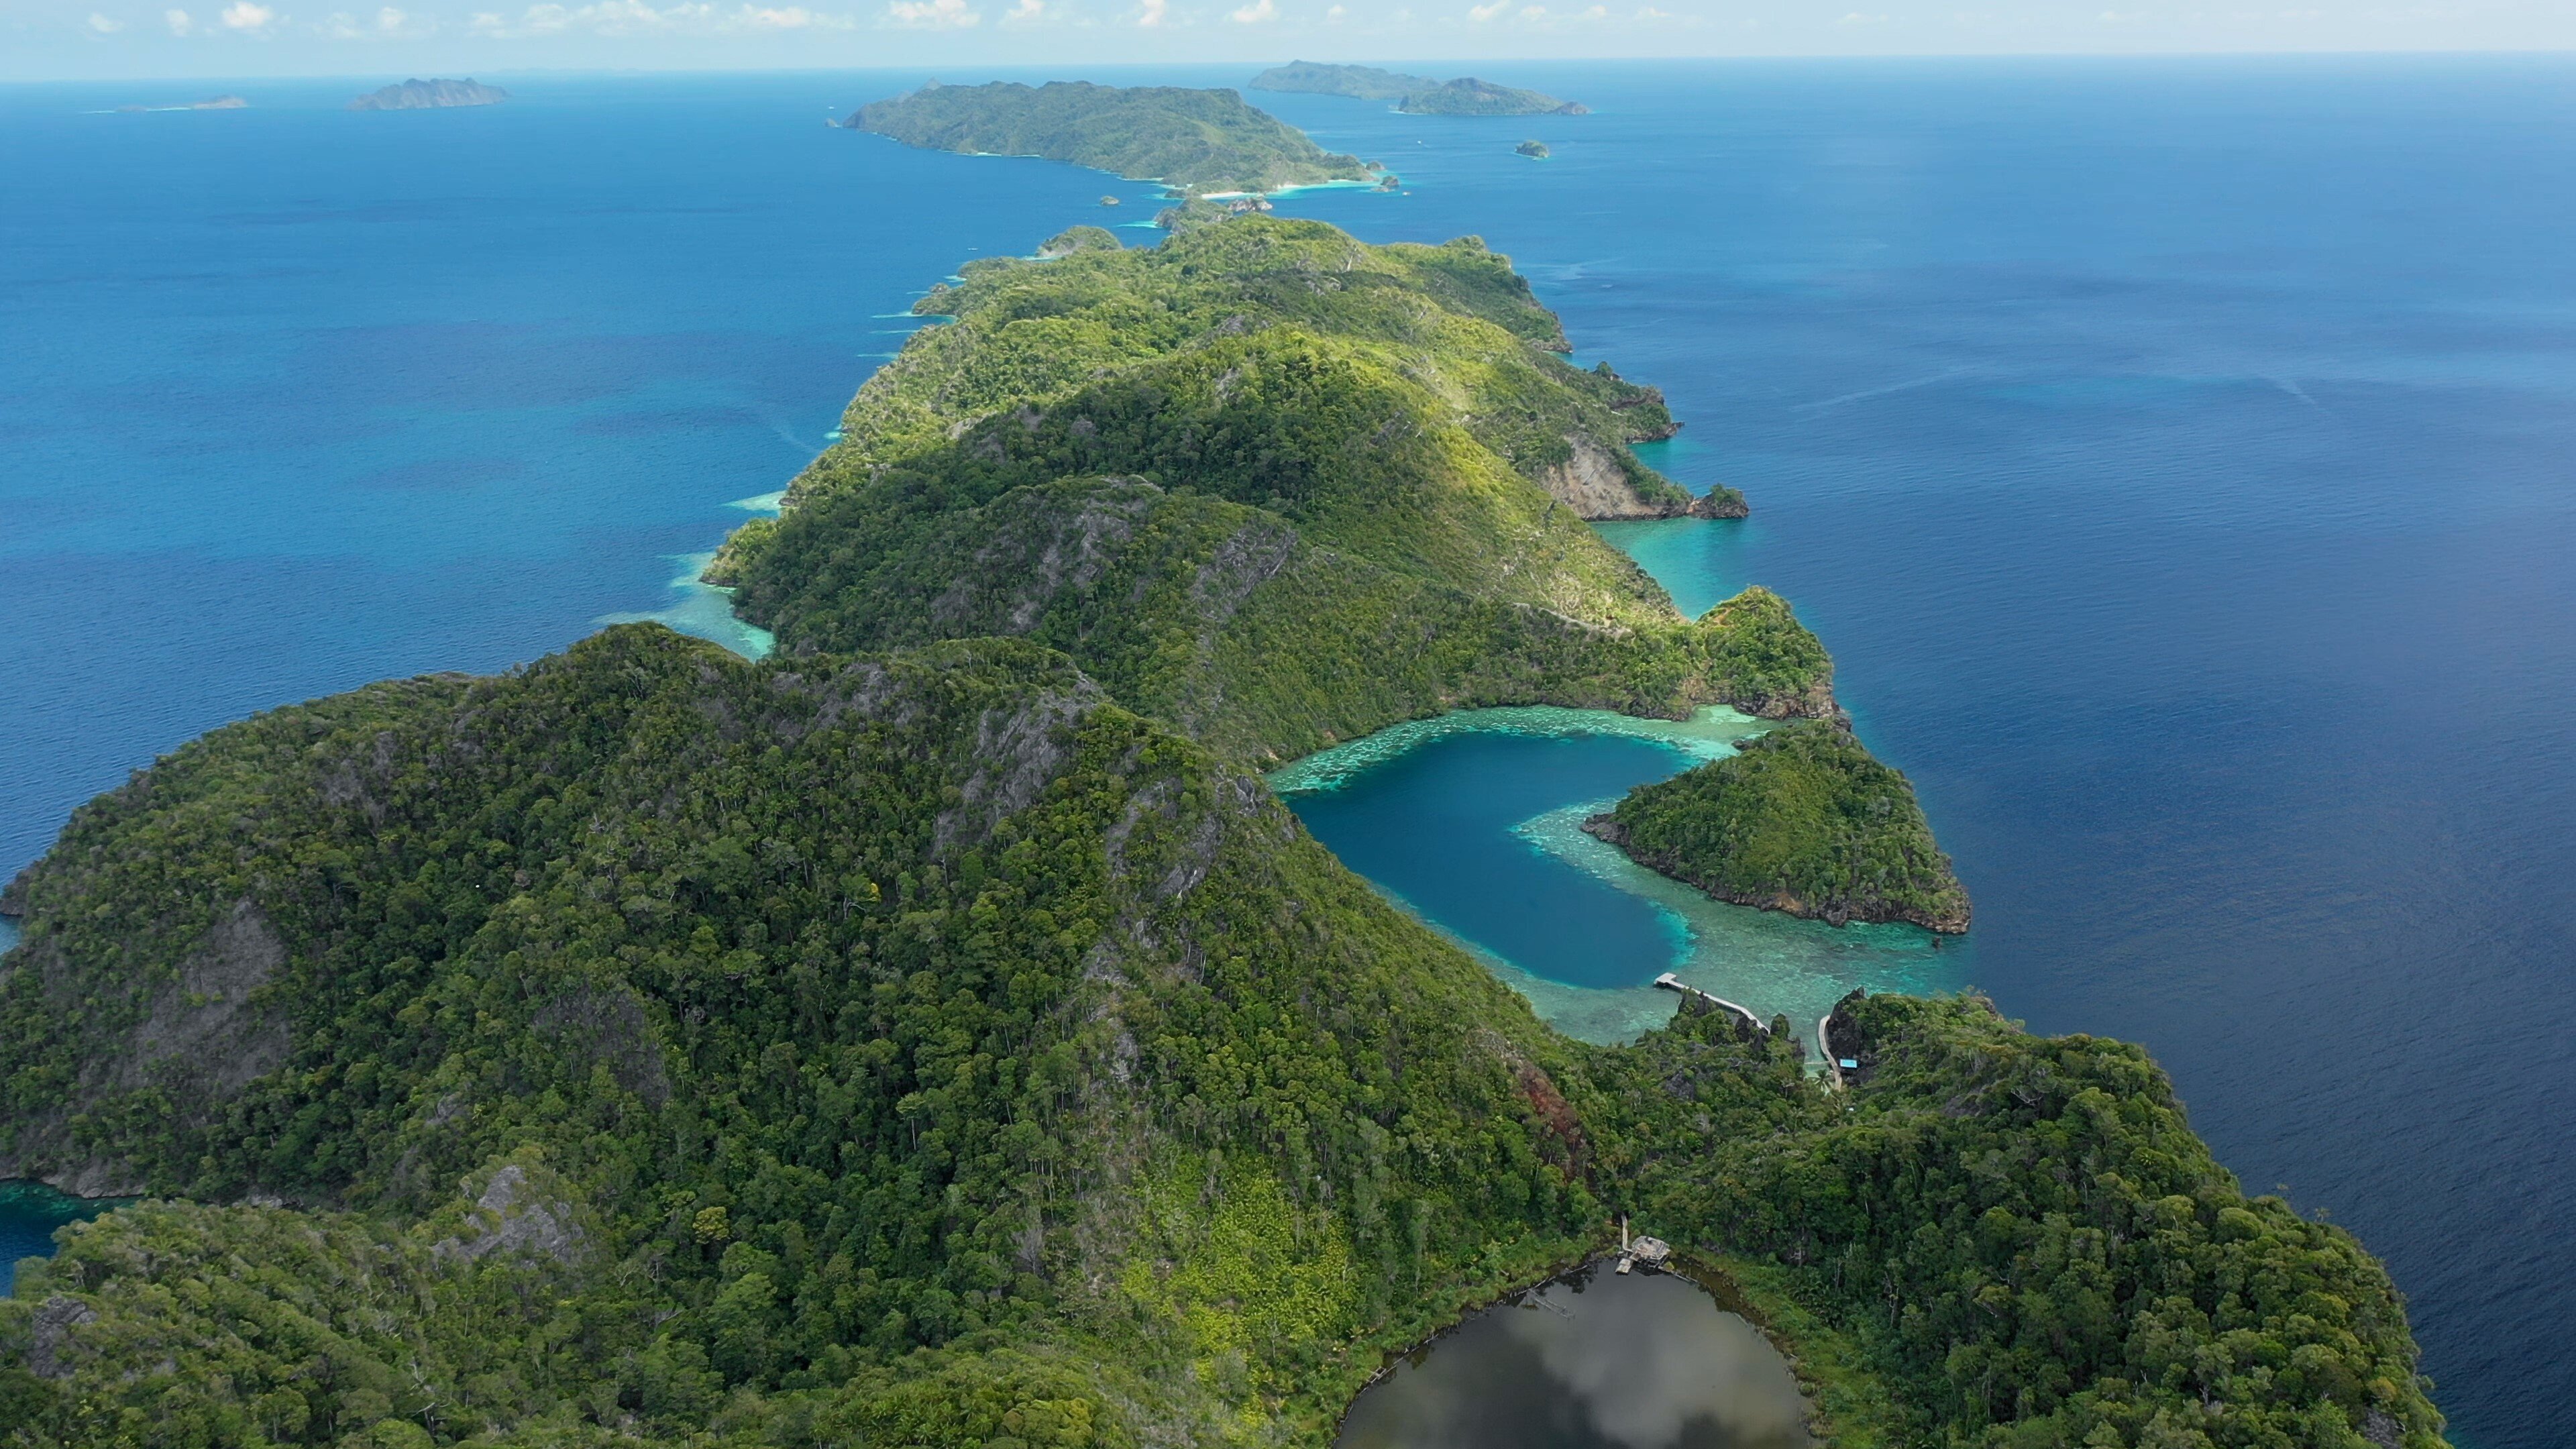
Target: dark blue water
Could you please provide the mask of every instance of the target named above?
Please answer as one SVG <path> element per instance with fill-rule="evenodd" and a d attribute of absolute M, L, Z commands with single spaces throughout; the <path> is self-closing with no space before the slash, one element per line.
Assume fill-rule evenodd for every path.
<path fill-rule="evenodd" d="M 2140 1039 L 2174 1072 L 2199 1127 L 2250 1183 L 2335 1215 L 2391 1261 L 2464 1444 L 2552 1445 L 2576 1372 L 2554 1344 L 2576 1307 L 2576 731 L 2576 62 L 2546 58 L 1529 67 L 1512 77 L 1587 100 L 1595 116 L 1474 124 L 1324 98 L 1264 98 L 1325 141 L 1396 165 L 1411 195 L 1312 194 L 1286 205 L 1382 240 L 1478 232 L 1522 262 L 1585 351 L 1666 388 L 1688 427 L 1667 466 L 1750 493 L 1754 519 L 1618 532 L 1692 606 L 1756 580 L 1786 591 L 1834 650 L 1863 734 L 1914 777 L 1978 904 L 1961 972 L 2035 1027 Z M 1031 163 L 914 154 L 813 123 L 910 77 L 536 83 L 492 112 L 346 118 L 346 86 L 238 88 L 268 110 L 138 117 L 75 116 L 123 91 L 0 89 L 0 550 L 0 869 L 32 857 L 73 803 L 205 725 L 386 673 L 499 666 L 575 638 L 599 615 L 666 607 L 668 578 L 815 447 L 909 296 L 976 251 L 1016 250 L 1093 210 L 1102 177 Z M 1546 164 L 1509 154 L 1524 135 L 1552 144 Z"/>
<path fill-rule="evenodd" d="M 1320 99 L 1280 98 L 1325 143 L 1382 153 L 1414 183 L 1410 198 L 1318 197 L 1300 207 L 1386 240 L 1478 232 L 1519 260 L 1585 351 L 1666 388 L 1687 427 L 1666 465 L 1686 480 L 1743 487 L 1753 519 L 1612 530 L 1692 608 L 1756 580 L 1785 591 L 1832 648 L 1864 737 L 1913 776 L 1977 903 L 1965 973 L 2038 1030 L 2103 1032 L 2146 1042 L 2176 1077 L 2198 1127 L 2242 1177 L 2352 1226 L 2393 1265 L 2461 1443 L 2491 1448 L 2560 1444 L 2576 1359 L 2558 1350 L 2576 1295 L 2576 513 L 2576 61 L 2540 59 L 1778 64 L 1530 72 L 1600 113 L 1479 128 Z M 1522 133 L 1550 142 L 1543 166 L 1508 155 Z"/>

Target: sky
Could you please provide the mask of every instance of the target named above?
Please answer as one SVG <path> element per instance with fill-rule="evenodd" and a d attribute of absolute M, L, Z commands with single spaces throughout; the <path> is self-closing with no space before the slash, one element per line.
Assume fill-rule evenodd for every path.
<path fill-rule="evenodd" d="M 0 0 L 0 81 L 325 75 L 501 74 L 526 70 L 671 70 L 1282 61 L 1292 57 L 1381 62 L 1760 55 L 2077 54 L 2576 49 L 2576 0 L 1518 0 L 534 0 Z"/>

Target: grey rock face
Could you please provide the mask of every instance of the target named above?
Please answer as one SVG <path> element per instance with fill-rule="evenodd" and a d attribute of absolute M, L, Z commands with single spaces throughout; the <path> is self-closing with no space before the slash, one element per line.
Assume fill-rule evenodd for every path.
<path fill-rule="evenodd" d="M 523 1168 L 513 1162 L 494 1173 L 475 1205 L 485 1216 L 483 1224 L 463 1237 L 446 1239 L 433 1246 L 433 1255 L 443 1260 L 477 1261 L 494 1252 L 547 1257 L 567 1264 L 579 1256 L 583 1247 L 582 1233 L 571 1222 L 567 1205 L 540 1196 Z"/>
<path fill-rule="evenodd" d="M 31 1341 L 24 1358 L 30 1372 L 43 1379 L 58 1380 L 69 1376 L 74 1370 L 69 1333 L 75 1327 L 95 1321 L 97 1314 L 92 1308 L 76 1299 L 60 1294 L 49 1297 L 39 1308 L 33 1318 Z"/>

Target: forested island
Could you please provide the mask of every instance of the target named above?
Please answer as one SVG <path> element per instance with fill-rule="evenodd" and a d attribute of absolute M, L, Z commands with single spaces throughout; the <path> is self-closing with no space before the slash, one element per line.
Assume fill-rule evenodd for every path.
<path fill-rule="evenodd" d="M 653 625 L 617 626 L 512 674 L 390 681 L 221 728 L 88 805 L 0 898 L 25 935 L 0 965 L 0 1173 L 154 1198 L 73 1228 L 0 1307 L 0 1442 L 15 1446 L 995 1446 L 1322 1445 L 1361 1384 L 1466 1308 L 1602 1249 L 1627 1212 L 1733 1283 L 1797 1362 L 1829 1444 L 2438 1447 L 2442 1431 L 2387 1275 L 2347 1232 L 2241 1190 L 2191 1132 L 2164 1076 L 2135 1046 L 2024 1034 L 1983 1000 L 1847 999 L 1829 1036 L 1858 1066 L 1842 1091 L 1806 1072 L 1801 1031 L 1692 1007 L 1629 1048 L 1557 1035 L 1483 965 L 1353 877 L 1269 792 L 1261 764 L 1463 703 L 1586 703 L 1664 714 L 1719 700 L 1781 720 L 1779 753 L 1840 722 L 1825 651 L 1776 595 L 1754 589 L 1694 620 L 1584 522 L 1583 490 L 1615 480 L 1646 507 L 1688 501 L 1627 450 L 1673 423 L 1653 389 L 1564 363 L 1558 322 L 1481 242 L 1371 248 L 1323 224 L 1247 216 L 1132 249 L 1079 227 L 1027 258 L 974 260 L 917 310 L 944 316 L 859 390 L 838 443 L 721 560 L 780 650 L 757 664 Z M 1858 744 L 1835 732 L 1797 779 L 1887 796 Z M 1727 786 L 1719 808 L 1797 829 L 1810 790 Z M 1646 802 L 1689 811 L 1697 785 Z"/>
<path fill-rule="evenodd" d="M 861 107 L 842 124 L 920 147 L 966 153 L 1033 156 L 1097 168 L 1130 179 L 1160 180 L 1190 192 L 1264 192 L 1337 180 L 1366 181 L 1373 175 L 1357 157 L 1323 151 L 1302 133 L 1249 105 L 1234 90 L 1163 87 L 1110 88 L 1085 82 L 1051 82 L 1039 88 L 1001 81 L 979 86 L 944 86 L 934 82 L 913 93 Z"/>
<path fill-rule="evenodd" d="M 1365 99 L 1393 99 L 1399 102 L 1396 109 L 1404 113 L 1475 116 L 1588 115 L 1589 107 L 1534 91 L 1493 84 L 1470 76 L 1444 82 L 1370 67 L 1296 61 L 1261 72 L 1249 83 L 1252 89 L 1278 92 L 1323 94 Z"/>
<path fill-rule="evenodd" d="M 1249 83 L 1250 89 L 1286 93 L 1322 94 L 1362 99 L 1400 99 L 1412 92 L 1437 88 L 1442 82 L 1433 78 L 1410 75 L 1367 66 L 1296 61 L 1260 72 Z"/>
<path fill-rule="evenodd" d="M 1590 109 L 1581 103 L 1561 100 L 1537 91 L 1500 85 L 1471 77 L 1462 77 L 1429 89 L 1409 93 L 1396 109 L 1409 114 L 1471 116 L 1586 115 Z"/>
<path fill-rule="evenodd" d="M 1907 922 L 1946 934 L 1966 931 L 1969 902 L 1904 776 L 1873 759 L 1839 720 L 1798 721 L 1749 741 L 1735 754 L 1632 792 L 1612 812 L 1587 820 L 1585 828 L 1649 867 L 1698 887 L 1718 899 L 1830 921 Z"/>
<path fill-rule="evenodd" d="M 509 92 L 501 88 L 483 85 L 471 79 L 423 79 L 413 78 L 358 97 L 348 103 L 349 110 L 405 110 L 480 106 L 496 104 L 509 99 Z"/>
<path fill-rule="evenodd" d="M 1550 148 L 1544 142 L 1533 139 L 1521 141 L 1515 148 L 1515 153 L 1531 159 L 1544 160 L 1549 158 L 1551 154 Z"/>

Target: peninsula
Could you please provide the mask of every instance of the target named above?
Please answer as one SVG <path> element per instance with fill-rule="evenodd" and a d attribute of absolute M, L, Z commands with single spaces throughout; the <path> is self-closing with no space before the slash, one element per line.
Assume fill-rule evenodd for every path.
<path fill-rule="evenodd" d="M 405 110 L 480 106 L 496 104 L 509 99 L 509 92 L 501 88 L 483 85 L 471 79 L 437 79 L 425 80 L 414 78 L 355 98 L 347 104 L 349 110 Z"/>
<path fill-rule="evenodd" d="M 789 652 L 866 650 L 1001 633 L 1060 647 L 1125 703 L 1237 757 L 1269 765 L 1412 718 L 1470 705 L 1546 703 L 1676 717 L 1720 701 L 1769 718 L 1833 715 L 1829 660 L 1782 600 L 1759 589 L 1693 620 L 1586 520 L 1743 509 L 1732 489 L 1699 501 L 1634 458 L 1629 441 L 1668 436 L 1674 424 L 1657 390 L 1562 361 L 1563 331 L 1504 259 L 1471 237 L 1439 246 L 1368 246 L 1325 224 L 1255 215 L 1181 223 L 1161 247 L 1082 251 L 1055 261 L 979 260 L 917 306 L 954 324 L 917 334 L 850 404 L 839 441 L 795 481 L 783 516 L 738 530 L 709 574 Z"/>
<path fill-rule="evenodd" d="M 1357 157 L 1325 152 L 1297 130 L 1247 104 L 1235 90 L 1162 87 L 1109 88 L 1085 82 L 1051 82 L 1038 88 L 1004 81 L 973 87 L 931 83 L 912 93 L 862 107 L 844 122 L 845 127 L 884 135 L 912 146 L 973 154 L 1033 156 L 1105 170 L 1129 179 L 1160 180 L 1188 192 L 1266 192 L 1292 186 L 1375 179 Z"/>
<path fill-rule="evenodd" d="M 1469 76 L 1444 82 L 1365 66 L 1324 64 L 1299 60 L 1261 72 L 1249 83 L 1251 89 L 1287 93 L 1306 93 L 1398 101 L 1397 110 L 1408 114 L 1484 116 L 1519 116 L 1543 114 L 1588 115 L 1588 107 L 1529 90 L 1497 85 Z"/>
<path fill-rule="evenodd" d="M 1649 388 L 1564 363 L 1558 323 L 1481 242 L 1370 248 L 1327 226 L 1247 215 L 1123 249 L 1076 228 L 1030 259 L 973 260 L 918 310 L 945 314 L 866 384 L 781 518 L 738 534 L 723 562 L 782 647 L 759 664 L 653 625 L 618 625 L 515 672 L 388 681 L 220 728 L 91 803 L 0 897 L 25 934 L 0 963 L 0 1173 L 152 1199 L 68 1229 L 0 1307 L 0 1424 L 30 1445 L 707 1447 L 1329 1445 L 1338 1414 L 1397 1350 L 1609 1243 L 1629 1213 L 1736 1288 L 1797 1360 L 1827 1444 L 2442 1445 L 2399 1298 L 2350 1233 L 2243 1190 L 2191 1132 L 2165 1076 L 2134 1046 L 2023 1034 L 1980 999 L 1846 998 L 1822 1035 L 1857 1068 L 1823 1081 L 1803 1070 L 1804 1029 L 1691 1009 L 1626 1048 L 1561 1037 L 1479 962 L 1352 876 L 1268 791 L 1258 763 L 1465 702 L 1598 702 L 1646 712 L 1720 700 L 1831 732 L 1830 662 L 1779 597 L 1754 589 L 1694 620 L 1597 536 L 1552 479 L 1586 447 L 1641 500 L 1678 493 L 1626 451 L 1671 420 Z M 1717 805 L 1809 845 L 1808 803 L 1867 786 L 1873 761 L 1836 735 L 1784 785 Z"/>

